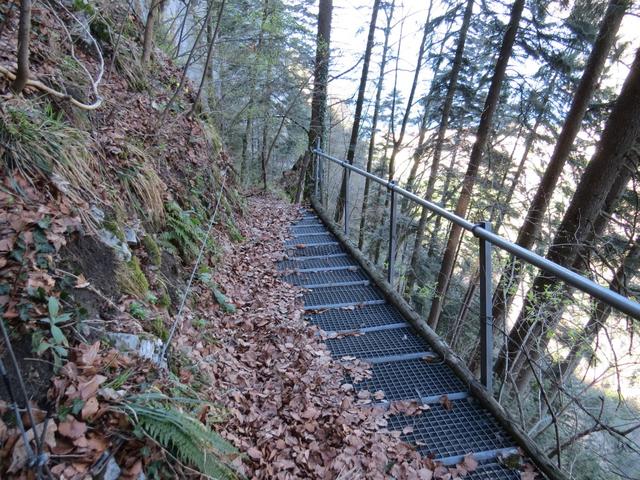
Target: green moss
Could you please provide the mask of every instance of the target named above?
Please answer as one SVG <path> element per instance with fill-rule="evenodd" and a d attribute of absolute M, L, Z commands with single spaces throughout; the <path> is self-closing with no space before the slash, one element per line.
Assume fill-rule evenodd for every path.
<path fill-rule="evenodd" d="M 142 238 L 142 242 L 152 264 L 157 267 L 160 267 L 162 262 L 162 253 L 155 239 L 152 235 L 146 235 Z"/>
<path fill-rule="evenodd" d="M 125 263 L 121 263 L 116 272 L 116 277 L 117 283 L 122 292 L 141 298 L 145 297 L 149 289 L 149 283 L 141 268 L 140 263 L 138 258 L 134 256 L 131 261 Z"/>
<path fill-rule="evenodd" d="M 90 29 L 93 36 L 102 42 L 108 44 L 111 42 L 111 28 L 109 23 L 99 18 L 95 18 L 90 24 Z"/>
<path fill-rule="evenodd" d="M 164 308 L 169 308 L 171 305 L 171 299 L 169 295 L 165 292 L 159 297 L 157 305 Z"/>
<path fill-rule="evenodd" d="M 120 241 L 125 242 L 126 240 L 125 234 L 123 228 L 121 227 L 116 219 L 108 219 L 103 222 L 103 227 L 107 230 L 115 235 Z"/>
<path fill-rule="evenodd" d="M 204 130 L 205 137 L 209 143 L 212 149 L 212 153 L 215 157 L 221 152 L 223 148 L 222 144 L 222 140 L 220 135 L 216 128 L 211 123 L 207 122 L 202 122 L 203 132 Z"/>
<path fill-rule="evenodd" d="M 84 12 L 88 15 L 91 16 L 95 15 L 95 10 L 91 3 L 85 0 L 74 0 L 73 3 L 72 7 L 74 11 L 79 11 Z"/>
<path fill-rule="evenodd" d="M 168 338 L 168 331 L 165 326 L 162 317 L 158 317 L 153 320 L 151 327 L 152 327 L 152 333 L 163 341 L 166 341 Z"/>
<path fill-rule="evenodd" d="M 238 229 L 232 217 L 229 217 L 226 223 L 226 225 L 229 236 L 234 243 L 242 243 L 245 239 Z"/>
<path fill-rule="evenodd" d="M 129 307 L 129 311 L 131 315 L 135 318 L 139 320 L 144 320 L 149 316 L 149 312 L 143 304 L 136 302 L 132 302 Z"/>

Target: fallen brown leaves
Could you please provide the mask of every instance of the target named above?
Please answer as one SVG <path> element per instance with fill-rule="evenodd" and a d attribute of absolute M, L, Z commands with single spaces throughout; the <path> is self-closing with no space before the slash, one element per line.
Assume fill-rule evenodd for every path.
<path fill-rule="evenodd" d="M 91 470 L 102 456 L 117 454 L 125 458 L 131 455 L 128 449 L 137 450 L 143 445 L 136 439 L 124 446 L 120 452 L 113 448 L 112 434 L 117 431 L 124 432 L 131 429 L 123 414 L 111 408 L 112 404 L 118 402 L 130 391 L 138 391 L 151 366 L 138 365 L 139 375 L 133 375 L 131 381 L 119 391 L 101 387 L 108 378 L 96 372 L 113 375 L 132 365 L 132 359 L 110 348 L 101 348 L 100 341 L 90 345 L 80 345 L 71 352 L 71 359 L 54 379 L 49 392 L 50 399 L 54 402 L 56 415 L 45 420 L 45 412 L 35 409 L 37 426 L 31 429 L 26 416 L 27 438 L 32 441 L 34 429 L 42 439 L 52 460 L 49 465 L 54 476 L 67 479 L 83 479 L 96 473 Z M 27 460 L 27 453 L 23 440 L 16 428 L 8 428 L 0 419 L 0 432 L 4 431 L 0 460 L 10 459 L 10 465 L 6 472 L 17 478 L 29 478 L 24 470 Z M 0 401 L 0 413 L 7 411 L 7 405 Z M 46 432 L 43 438 L 42 431 L 46 423 Z"/>
<path fill-rule="evenodd" d="M 332 360 L 317 331 L 304 322 L 300 291 L 283 282 L 275 264 L 282 258 L 288 218 L 296 216 L 295 209 L 270 197 L 250 198 L 247 215 L 238 223 L 243 237 L 250 239 L 242 245 L 225 243 L 225 257 L 212 275 L 228 300 L 238 307 L 234 314 L 224 314 L 205 284 L 195 286 L 191 310 L 186 313 L 173 345 L 181 382 L 199 389 L 201 397 L 222 406 L 225 416 L 216 420 L 216 428 L 246 455 L 234 462 L 234 466 L 249 477 L 258 479 L 343 478 L 454 479 L 465 475 L 477 466 L 471 456 L 456 467 L 443 467 L 419 455 L 413 447 L 400 440 L 401 435 L 411 433 L 411 426 L 402 431 L 388 430 L 388 415 L 423 415 L 430 407 L 413 401 L 390 402 L 388 410 L 382 407 L 384 392 L 357 391 L 345 378 L 357 383 L 371 375 L 369 365 L 351 357 Z M 105 455 L 114 455 L 123 470 L 123 478 L 133 478 L 152 461 L 164 458 L 164 452 L 151 443 L 126 434 L 132 428 L 124 415 L 112 407 L 130 393 L 169 390 L 166 378 L 150 363 L 137 361 L 101 343 L 77 346 L 51 387 L 49 396 L 66 415 L 48 422 L 46 440 L 49 453 L 60 460 L 50 466 L 56 478 L 85 479 Z M 9 429 L 2 457 L 11 455 L 12 473 L 21 472 L 27 457 L 16 430 Z M 125 370 L 131 373 L 117 391 L 104 385 Z M 199 419 L 207 425 L 210 412 L 203 410 Z M 126 441 L 115 443 L 114 431 Z M 140 451 L 146 445 L 147 456 Z"/>

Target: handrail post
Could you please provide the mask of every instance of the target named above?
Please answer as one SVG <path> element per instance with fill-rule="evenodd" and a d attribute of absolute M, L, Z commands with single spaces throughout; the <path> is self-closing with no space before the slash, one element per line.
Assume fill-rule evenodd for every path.
<path fill-rule="evenodd" d="M 344 166 L 345 180 L 344 204 L 343 206 L 344 208 L 343 214 L 344 226 L 344 234 L 348 239 L 349 223 L 348 212 L 349 212 L 348 208 L 349 198 L 349 190 L 350 170 Z"/>
<path fill-rule="evenodd" d="M 387 187 L 390 192 L 390 212 L 389 235 L 388 269 L 387 275 L 387 279 L 390 285 L 393 287 L 394 273 L 394 268 L 397 244 L 396 241 L 397 204 L 396 203 L 395 180 L 390 180 Z"/>
<path fill-rule="evenodd" d="M 320 164 L 321 158 L 317 152 L 319 149 L 319 138 L 316 138 L 316 141 L 314 143 L 314 148 L 312 148 L 310 154 L 313 155 L 312 160 L 313 158 L 314 172 L 314 196 L 316 200 L 319 200 L 320 184 L 319 186 L 320 180 Z"/>
<path fill-rule="evenodd" d="M 485 239 L 479 238 L 480 302 L 480 329 L 481 351 L 481 382 L 491 395 L 493 391 L 493 329 L 492 306 L 492 244 Z M 491 232 L 491 224 L 488 222 L 481 222 L 476 225 L 486 231 Z"/>

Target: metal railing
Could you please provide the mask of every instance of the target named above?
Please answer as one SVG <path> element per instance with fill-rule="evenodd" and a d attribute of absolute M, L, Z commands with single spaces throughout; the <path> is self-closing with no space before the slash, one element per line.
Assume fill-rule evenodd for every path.
<path fill-rule="evenodd" d="M 510 241 L 492 232 L 490 222 L 473 223 L 447 210 L 441 206 L 426 200 L 409 191 L 398 186 L 394 180 L 385 180 L 371 173 L 325 153 L 317 146 L 311 150 L 315 156 L 314 167 L 314 195 L 318 199 L 323 187 L 322 183 L 324 164 L 323 159 L 343 167 L 345 173 L 346 187 L 342 205 L 345 235 L 348 236 L 349 220 L 349 193 L 350 172 L 356 173 L 386 188 L 390 195 L 389 243 L 387 280 L 393 286 L 394 274 L 395 252 L 397 244 L 397 194 L 421 206 L 470 232 L 479 239 L 480 304 L 481 380 L 488 391 L 492 392 L 493 364 L 492 271 L 492 249 L 493 245 L 573 286 L 579 290 L 636 319 L 640 319 L 640 304 L 596 283 L 591 280 Z"/>

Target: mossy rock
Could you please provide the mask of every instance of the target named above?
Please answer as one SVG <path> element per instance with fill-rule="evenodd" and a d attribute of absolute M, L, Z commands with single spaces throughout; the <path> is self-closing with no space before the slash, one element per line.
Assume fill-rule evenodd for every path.
<path fill-rule="evenodd" d="M 129 262 L 123 263 L 120 264 L 116 272 L 117 284 L 122 292 L 141 298 L 145 298 L 149 289 L 149 283 L 142 269 L 138 258 L 134 256 Z"/>
<path fill-rule="evenodd" d="M 103 227 L 108 231 L 112 233 L 122 242 L 126 242 L 126 238 L 123 227 L 121 227 L 116 219 L 108 219 L 103 221 Z"/>
<path fill-rule="evenodd" d="M 215 300 L 219 305 L 224 313 L 232 314 L 236 312 L 236 306 L 229 302 L 226 296 L 219 290 L 215 286 L 211 286 L 212 292 Z"/>

